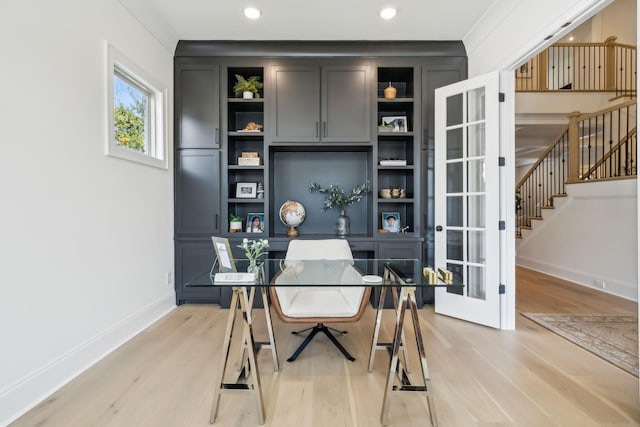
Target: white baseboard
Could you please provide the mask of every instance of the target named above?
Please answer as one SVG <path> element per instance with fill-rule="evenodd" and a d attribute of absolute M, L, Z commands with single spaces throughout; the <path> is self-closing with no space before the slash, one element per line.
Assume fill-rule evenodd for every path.
<path fill-rule="evenodd" d="M 565 280 L 630 300 L 634 301 L 638 301 L 638 290 L 636 285 L 632 283 L 625 283 L 610 277 L 600 277 L 596 278 L 606 282 L 606 288 L 602 288 L 595 285 L 593 275 L 589 272 L 576 271 L 565 267 L 554 265 L 525 257 L 516 256 L 516 265 L 521 266 Z"/>
<path fill-rule="evenodd" d="M 175 293 L 171 291 L 134 314 L 117 323 L 107 330 L 72 349 L 65 355 L 23 378 L 4 390 L 0 391 L 0 426 L 5 426 L 11 423 L 90 367 L 175 308 Z"/>

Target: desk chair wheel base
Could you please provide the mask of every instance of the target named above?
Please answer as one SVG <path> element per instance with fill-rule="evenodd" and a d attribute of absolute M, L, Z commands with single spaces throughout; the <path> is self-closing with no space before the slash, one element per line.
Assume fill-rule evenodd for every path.
<path fill-rule="evenodd" d="M 321 323 L 318 324 L 310 328 L 300 331 L 292 332 L 292 334 L 296 335 L 308 330 L 312 330 L 309 334 L 288 360 L 286 361 L 291 362 L 295 361 L 300 354 L 311 341 L 318 332 L 324 333 L 349 361 L 355 361 L 355 358 L 344 348 L 330 331 L 332 330 L 344 335 L 348 331 L 339 331 L 328 327 Z"/>

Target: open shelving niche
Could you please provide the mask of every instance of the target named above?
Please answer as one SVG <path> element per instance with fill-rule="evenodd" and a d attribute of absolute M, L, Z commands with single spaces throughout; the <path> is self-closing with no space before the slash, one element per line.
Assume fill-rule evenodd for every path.
<path fill-rule="evenodd" d="M 265 219 L 263 225 L 264 231 L 259 235 L 268 236 L 268 214 L 265 203 L 266 198 L 265 171 L 265 146 L 264 137 L 265 133 L 264 106 L 264 90 L 260 91 L 260 96 L 252 99 L 237 98 L 232 90 L 236 80 L 235 75 L 239 74 L 246 78 L 256 75 L 260 77 L 261 82 L 264 82 L 264 67 L 245 67 L 228 67 L 226 75 L 226 120 L 223 124 L 226 138 L 226 160 L 223 166 L 227 170 L 222 179 L 226 178 L 227 197 L 226 210 L 223 214 L 226 226 L 225 231 L 229 231 L 229 214 L 233 213 L 243 219 L 243 230 L 233 234 L 237 236 L 250 235 L 247 231 L 249 214 L 263 214 Z M 262 186 L 263 190 L 262 197 L 240 198 L 236 197 L 237 183 L 256 183 L 256 187 Z M 259 165 L 239 165 L 239 159 L 244 153 L 257 153 L 259 160 Z M 245 127 L 251 122 L 264 126 L 258 131 L 245 131 Z M 256 196 L 261 195 L 256 190 Z"/>
<path fill-rule="evenodd" d="M 377 217 L 375 221 L 376 235 L 381 236 L 389 235 L 398 237 L 396 233 L 385 233 L 378 231 L 384 227 L 383 220 L 383 213 L 397 212 L 400 216 L 400 228 L 408 226 L 407 233 L 412 234 L 418 233 L 417 214 L 417 195 L 416 146 L 414 129 L 414 67 L 378 67 L 377 72 L 377 121 L 378 125 L 376 153 L 377 160 L 374 166 L 377 180 L 377 189 L 376 199 Z M 382 126 L 388 117 L 406 117 L 405 128 L 390 130 Z M 380 189 L 404 189 L 404 196 L 386 198 L 381 195 Z M 384 90 L 390 84 L 397 89 L 396 98 L 389 99 L 384 97 Z M 381 161 L 397 160 L 390 165 L 382 165 Z"/>

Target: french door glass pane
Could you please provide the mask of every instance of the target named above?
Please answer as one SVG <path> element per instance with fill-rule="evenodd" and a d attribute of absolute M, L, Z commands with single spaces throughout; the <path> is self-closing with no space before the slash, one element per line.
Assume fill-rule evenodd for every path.
<path fill-rule="evenodd" d="M 463 196 L 447 196 L 447 226 L 452 227 L 463 227 Z"/>
<path fill-rule="evenodd" d="M 468 126 L 467 143 L 467 157 L 475 157 L 484 156 L 486 151 L 485 142 L 485 123 L 483 122 Z"/>
<path fill-rule="evenodd" d="M 468 96 L 467 101 L 468 118 L 467 122 L 473 122 L 485 119 L 485 88 L 481 87 L 467 92 Z"/>
<path fill-rule="evenodd" d="M 468 187 L 467 185 L 468 192 L 485 192 L 485 170 L 484 159 L 477 159 L 468 161 L 467 166 L 468 170 L 467 171 Z"/>
<path fill-rule="evenodd" d="M 474 266 L 468 266 L 467 275 L 468 296 L 473 298 L 485 300 L 486 296 L 485 271 L 484 267 Z"/>
<path fill-rule="evenodd" d="M 485 195 L 473 195 L 467 197 L 467 223 L 468 227 L 479 228 L 486 228 L 485 213 Z"/>
<path fill-rule="evenodd" d="M 462 103 L 463 99 L 463 94 L 457 94 L 447 98 L 446 102 L 447 114 L 447 121 L 446 126 L 450 126 L 462 123 L 463 117 L 462 113 L 463 111 Z"/>
<path fill-rule="evenodd" d="M 453 129 L 447 130 L 447 160 L 456 159 L 460 159 L 463 155 L 463 128 L 457 128 Z"/>
<path fill-rule="evenodd" d="M 463 261 L 463 232 L 460 230 L 448 230 L 447 235 L 447 259 L 457 261 Z"/>
<path fill-rule="evenodd" d="M 486 259 L 485 231 L 468 231 L 467 236 L 467 247 L 468 255 L 467 257 L 469 262 L 472 263 L 484 264 Z"/>
<path fill-rule="evenodd" d="M 453 283 L 464 283 L 464 268 L 462 264 L 447 263 L 447 269 L 452 272 L 453 276 Z M 460 295 L 464 295 L 466 288 L 454 287 L 447 287 L 447 292 L 456 294 Z"/>
<path fill-rule="evenodd" d="M 453 163 L 447 163 L 447 186 L 446 193 L 459 193 L 463 191 L 463 162 L 457 162 Z"/>

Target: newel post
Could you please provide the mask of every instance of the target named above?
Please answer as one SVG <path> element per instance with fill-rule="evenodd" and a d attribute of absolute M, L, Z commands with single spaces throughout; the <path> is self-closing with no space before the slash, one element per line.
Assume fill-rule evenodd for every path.
<path fill-rule="evenodd" d="M 580 150 L 579 146 L 580 140 L 580 132 L 579 121 L 581 113 L 576 111 L 571 113 L 568 117 L 569 118 L 568 133 L 567 166 L 567 182 L 575 182 L 580 180 Z"/>
<path fill-rule="evenodd" d="M 605 68 L 605 89 L 612 91 L 616 90 L 616 55 L 615 50 L 617 37 L 611 36 L 604 41 L 606 53 L 605 54 L 606 61 Z"/>
<path fill-rule="evenodd" d="M 544 91 L 548 90 L 547 79 L 547 49 L 544 49 L 538 56 L 537 82 L 536 90 L 540 91 Z"/>

